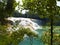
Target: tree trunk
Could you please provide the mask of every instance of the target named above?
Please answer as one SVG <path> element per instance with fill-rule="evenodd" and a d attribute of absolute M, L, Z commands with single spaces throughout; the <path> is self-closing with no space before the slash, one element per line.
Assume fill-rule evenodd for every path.
<path fill-rule="evenodd" d="M 50 24 L 51 28 L 51 45 L 53 45 L 53 16 L 51 16 L 51 26 Z"/>

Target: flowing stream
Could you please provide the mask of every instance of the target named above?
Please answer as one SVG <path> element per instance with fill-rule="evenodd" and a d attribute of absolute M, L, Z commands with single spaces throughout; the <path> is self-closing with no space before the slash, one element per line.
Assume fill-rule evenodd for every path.
<path fill-rule="evenodd" d="M 41 36 L 43 32 L 43 30 L 42 30 L 42 25 L 41 25 L 42 24 L 42 21 L 41 20 L 37 20 L 38 19 L 22 18 L 22 17 L 17 18 L 17 17 L 10 17 L 7 19 L 13 22 L 12 23 L 13 25 L 16 26 L 14 29 L 12 27 L 14 27 L 12 26 L 12 27 L 9 27 L 9 31 L 17 31 L 19 29 L 20 26 L 24 27 L 24 28 L 30 28 L 32 32 L 33 31 L 33 32 L 38 33 L 39 36 Z M 19 43 L 19 45 L 44 45 L 43 42 L 40 40 L 39 39 L 36 39 L 32 37 L 31 39 L 30 37 L 25 37 L 23 41 L 21 41 L 21 43 Z M 17 26 L 16 26 L 17 25 Z M 14 30 L 15 29 L 15 30 Z"/>

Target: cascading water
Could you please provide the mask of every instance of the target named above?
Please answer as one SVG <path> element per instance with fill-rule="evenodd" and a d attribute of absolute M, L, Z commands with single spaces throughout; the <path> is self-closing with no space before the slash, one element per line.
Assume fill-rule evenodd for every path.
<path fill-rule="evenodd" d="M 18 29 L 16 28 L 17 31 L 21 25 L 23 27 L 26 28 L 30 28 L 32 30 L 42 29 L 42 27 L 35 22 L 36 20 L 36 19 L 23 18 L 19 17 L 21 18 L 8 17 L 10 18 L 7 19 L 13 22 L 13 25 L 17 25 L 18 27 Z M 33 21 L 34 19 L 35 21 Z"/>
<path fill-rule="evenodd" d="M 13 22 L 13 25 L 7 29 L 10 29 L 7 31 L 17 31 L 20 27 L 27 28 L 31 29 L 31 31 L 37 34 L 41 35 L 42 34 L 41 29 L 42 31 L 42 26 L 40 26 L 42 22 L 40 21 L 42 20 L 32 19 L 28 18 L 24 18 L 20 17 L 21 18 L 11 17 L 7 18 L 7 19 Z M 18 45 L 30 45 L 30 42 L 29 44 L 30 40 L 30 36 L 29 38 L 26 34 L 24 37 L 24 40 Z M 33 38 L 32 37 L 33 45 L 37 45 L 37 43 L 40 43 L 38 45 L 41 44 L 39 45 L 43 45 L 43 43 L 39 40 L 37 40 Z M 12 28 L 13 27 L 15 28 Z M 38 31 L 37 32 L 37 30 L 38 30 Z M 39 30 L 40 30 L 40 31 L 39 32 Z M 27 42 L 28 42 L 28 43 L 27 44 Z"/>

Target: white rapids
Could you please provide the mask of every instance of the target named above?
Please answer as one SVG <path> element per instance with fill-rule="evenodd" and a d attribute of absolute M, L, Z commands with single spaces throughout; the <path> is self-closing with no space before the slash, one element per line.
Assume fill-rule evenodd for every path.
<path fill-rule="evenodd" d="M 30 30 L 35 32 L 35 30 L 40 29 L 42 29 L 42 26 L 39 25 L 35 22 L 31 20 L 38 20 L 36 19 L 24 18 L 20 17 L 18 18 L 14 17 L 10 17 L 8 18 L 7 19 L 13 22 L 13 26 L 14 25 L 18 24 L 17 25 L 13 30 L 12 29 L 10 26 L 9 29 L 10 31 L 17 31 L 19 28 L 21 26 L 25 28 L 27 28 L 32 29 Z M 14 30 L 14 29 L 15 29 L 16 30 Z"/>

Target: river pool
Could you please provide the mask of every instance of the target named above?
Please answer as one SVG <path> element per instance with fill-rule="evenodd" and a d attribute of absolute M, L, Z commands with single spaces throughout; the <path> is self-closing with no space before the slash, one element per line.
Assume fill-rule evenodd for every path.
<path fill-rule="evenodd" d="M 32 39 L 31 41 L 29 37 L 26 37 L 24 40 L 19 43 L 19 45 L 44 45 L 44 44 L 41 39 L 31 38 Z M 39 29 L 35 31 L 39 32 L 39 37 L 41 37 L 44 31 L 45 30 Z"/>

